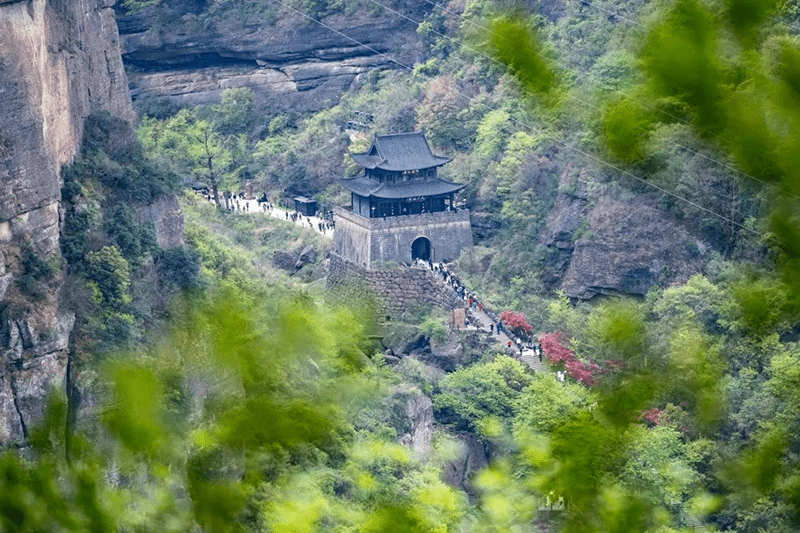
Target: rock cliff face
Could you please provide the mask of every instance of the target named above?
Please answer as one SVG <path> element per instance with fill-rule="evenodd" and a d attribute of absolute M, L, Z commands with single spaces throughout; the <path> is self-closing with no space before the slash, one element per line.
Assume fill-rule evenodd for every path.
<path fill-rule="evenodd" d="M 587 299 L 597 294 L 613 294 L 617 293 L 645 295 L 652 286 L 686 282 L 691 276 L 701 270 L 706 261 L 704 252 L 706 247 L 703 243 L 690 235 L 685 229 L 671 221 L 659 210 L 638 199 L 624 202 L 608 198 L 601 200 L 587 215 L 588 226 L 593 236 L 577 240 L 562 285 L 568 296 Z"/>
<path fill-rule="evenodd" d="M 201 17 L 206 2 L 180 0 L 170 3 L 166 13 L 152 10 L 133 16 L 120 16 L 123 57 L 128 68 L 131 93 L 134 99 L 148 95 L 165 96 L 182 103 L 193 104 L 218 103 L 223 89 L 248 86 L 255 93 L 258 103 L 298 111 L 317 110 L 334 105 L 359 76 L 377 68 L 400 68 L 413 65 L 422 55 L 422 46 L 414 22 L 422 19 L 425 13 L 413 11 L 422 7 L 403 8 L 407 18 L 389 13 L 366 17 L 354 24 L 356 17 L 340 15 L 324 17 L 324 27 L 294 12 L 270 21 L 213 20 Z M 158 18 L 171 17 L 172 21 L 167 29 L 151 29 Z"/>
<path fill-rule="evenodd" d="M 184 245 L 183 216 L 177 198 L 173 195 L 166 195 L 157 199 L 152 203 L 136 207 L 136 221 L 141 224 L 150 221 L 154 223 L 156 234 L 156 241 L 158 246 L 165 249 L 180 247 Z"/>
<path fill-rule="evenodd" d="M 60 214 L 60 167 L 72 161 L 79 150 L 85 117 L 104 110 L 131 121 L 134 117 L 118 44 L 118 36 L 112 0 L 0 0 L 0 193 L 0 444 L 19 443 L 25 440 L 27 430 L 41 415 L 47 391 L 51 384 L 64 387 L 69 337 L 74 318 L 59 309 L 62 261 L 59 246 Z M 37 260 L 49 266 L 49 275 L 31 271 Z"/>
<path fill-rule="evenodd" d="M 603 192 L 588 194 L 586 183 L 591 178 L 585 173 L 581 174 L 576 184 L 569 183 L 566 172 L 562 175 L 558 195 L 540 237 L 543 244 L 551 248 L 552 252 L 549 263 L 543 270 L 543 281 L 552 287 L 561 287 L 570 298 L 587 299 L 604 294 L 625 294 L 644 295 L 653 285 L 666 285 L 685 282 L 694 274 L 700 271 L 707 261 L 708 246 L 661 210 L 647 196 L 639 195 L 622 200 Z"/>

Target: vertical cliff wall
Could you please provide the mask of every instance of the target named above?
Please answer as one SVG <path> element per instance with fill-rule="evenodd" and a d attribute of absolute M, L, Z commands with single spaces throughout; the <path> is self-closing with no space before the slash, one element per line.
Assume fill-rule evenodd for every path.
<path fill-rule="evenodd" d="M 19 443 L 25 439 L 28 428 L 40 417 L 49 385 L 64 386 L 69 335 L 74 319 L 58 309 L 63 267 L 59 244 L 60 216 L 60 167 L 71 162 L 79 151 L 84 120 L 88 115 L 105 110 L 132 122 L 134 117 L 119 49 L 117 26 L 112 8 L 114 0 L 0 0 L 0 173 L 0 396 L 0 444 Z"/>

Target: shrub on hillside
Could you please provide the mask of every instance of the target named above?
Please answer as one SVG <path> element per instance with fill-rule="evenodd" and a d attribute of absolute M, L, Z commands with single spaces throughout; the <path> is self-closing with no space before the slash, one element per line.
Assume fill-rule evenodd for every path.
<path fill-rule="evenodd" d="M 54 276 L 56 269 L 29 250 L 26 250 L 23 257 L 22 264 L 22 271 L 20 276 L 17 280 L 17 286 L 21 293 L 27 295 L 34 301 L 41 300 L 45 297 L 47 290 L 46 284 Z"/>
<path fill-rule="evenodd" d="M 121 201 L 130 201 L 147 203 L 164 194 L 177 191 L 181 185 L 181 179 L 172 172 L 160 168 L 146 158 L 141 146 L 137 140 L 129 123 L 108 113 L 89 115 L 85 123 L 82 153 L 83 159 L 64 172 L 66 185 L 74 181 L 84 182 L 88 179 L 96 179 Z M 76 187 L 69 185 L 62 193 L 70 194 L 78 191 Z"/>
<path fill-rule="evenodd" d="M 134 104 L 135 108 L 141 116 L 146 116 L 160 120 L 165 120 L 170 118 L 176 114 L 182 109 L 181 105 L 173 101 L 168 98 L 155 96 L 145 96 L 137 100 Z"/>
<path fill-rule="evenodd" d="M 508 310 L 500 313 L 499 316 L 505 327 L 515 335 L 521 337 L 530 334 L 532 327 L 528 322 L 524 314 Z"/>
<path fill-rule="evenodd" d="M 183 290 L 193 290 L 199 286 L 199 255 L 195 251 L 184 248 L 171 248 L 173 249 L 160 250 L 155 258 L 157 268 L 164 279 Z"/>

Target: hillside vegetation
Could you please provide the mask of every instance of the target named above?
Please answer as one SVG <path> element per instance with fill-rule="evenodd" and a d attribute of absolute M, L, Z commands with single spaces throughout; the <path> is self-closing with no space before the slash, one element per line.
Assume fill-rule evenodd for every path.
<path fill-rule="evenodd" d="M 794 493 L 794 441 L 784 429 L 798 423 L 790 382 L 797 356 L 793 269 L 792 149 L 794 116 L 792 6 L 706 6 L 686 1 L 671 5 L 624 3 L 536 4 L 512 13 L 489 2 L 471 1 L 436 5 L 417 27 L 428 56 L 412 68 L 369 73 L 334 107 L 309 116 L 291 116 L 248 107 L 238 133 L 227 133 L 229 151 L 244 148 L 249 157 L 235 157 L 227 186 L 236 190 L 244 176 L 277 199 L 302 192 L 328 205 L 347 202 L 334 180 L 358 171 L 342 153 L 365 148 L 371 134 L 424 129 L 435 150 L 455 159 L 441 171 L 446 178 L 468 184 L 463 198 L 474 214 L 477 246 L 458 260 L 459 273 L 493 308 L 523 311 L 537 330 L 556 332 L 545 342 L 548 359 L 575 380 L 567 395 L 548 377 L 516 378 L 487 360 L 428 384 L 439 420 L 457 430 L 474 432 L 492 446 L 493 468 L 472 483 L 483 499 L 481 519 L 498 524 L 526 523 L 536 514 L 536 496 L 563 496 L 570 502 L 566 530 L 643 530 L 689 526 L 705 520 L 726 531 L 792 530 L 798 508 Z M 668 241 L 661 234 L 680 234 L 659 271 L 645 280 L 645 287 L 617 284 L 598 292 L 631 292 L 644 298 L 575 305 L 552 291 L 576 276 L 569 264 L 579 252 L 589 261 L 601 262 L 597 250 L 627 241 L 634 250 Z M 224 116 L 233 99 L 247 102 L 246 90 L 228 91 L 221 105 L 145 119 L 139 134 L 157 148 L 159 131 L 174 130 L 188 117 Z M 343 125 L 362 116 L 359 112 L 373 113 L 368 133 L 346 132 Z M 320 20 L 338 11 L 336 5 L 308 14 Z M 155 101 L 138 104 L 145 116 Z"/>
<path fill-rule="evenodd" d="M 451 1 L 446 6 L 427 2 L 417 32 L 427 51 L 420 64 L 364 74 L 336 106 L 311 114 L 293 114 L 260 107 L 248 89 L 227 90 L 217 105 L 188 107 L 153 98 L 139 100 L 138 143 L 87 145 L 83 159 L 64 174 L 69 271 L 92 297 L 82 332 L 108 342 L 108 324 L 123 323 L 130 352 L 97 361 L 102 416 L 75 433 L 59 401 L 31 440 L 30 460 L 8 452 L 2 460 L 1 525 L 7 530 L 278 531 L 679 531 L 792 532 L 800 521 L 800 345 L 798 341 L 798 227 L 795 158 L 800 52 L 790 24 L 796 24 L 795 5 L 733 0 L 727 3 L 519 2 L 503 5 L 485 0 Z M 147 228 L 133 225 L 121 199 L 173 189 L 176 181 L 231 191 L 265 191 L 274 202 L 302 193 L 330 206 L 348 202 L 335 180 L 359 171 L 344 153 L 365 148 L 371 134 L 424 129 L 436 152 L 454 157 L 441 174 L 466 185 L 463 199 L 472 211 L 476 245 L 451 266 L 491 309 L 522 312 L 539 336 L 550 371 L 535 373 L 480 336 L 444 330 L 435 311 L 410 309 L 411 322 L 390 324 L 382 338 L 400 349 L 384 354 L 368 336 L 376 325 L 361 302 L 341 302 L 269 265 L 274 250 L 327 245 L 279 219 L 219 210 L 192 192 L 183 197 L 188 248 L 171 259 L 152 245 Z M 198 1 L 198 21 L 241 20 L 270 24 L 293 8 L 321 21 L 394 6 L 374 1 Z M 136 292 L 148 286 L 140 269 L 162 268 L 161 297 L 185 290 L 159 322 L 135 312 Z M 463 356 L 456 370 L 447 373 L 417 345 L 419 334 L 433 338 L 430 350 Z M 126 0 L 126 8 L 167 9 L 159 0 Z M 47 269 L 30 259 L 31 291 Z M 142 331 L 157 325 L 166 333 L 146 343 Z M 369 125 L 368 132 L 344 131 L 354 119 Z M 595 270 L 579 271 L 579 258 Z M 601 287 L 584 281 L 609 278 Z"/>

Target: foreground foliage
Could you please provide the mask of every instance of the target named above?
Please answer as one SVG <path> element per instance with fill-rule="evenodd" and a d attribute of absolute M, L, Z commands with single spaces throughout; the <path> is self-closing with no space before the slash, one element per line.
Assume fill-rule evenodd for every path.
<path fill-rule="evenodd" d="M 380 388 L 384 380 L 363 354 L 363 327 L 348 309 L 325 310 L 300 295 L 277 292 L 255 298 L 227 286 L 181 306 L 168 336 L 153 349 L 109 358 L 103 369 L 102 416 L 79 432 L 65 431 L 66 413 L 63 403 L 54 396 L 46 422 L 32 436 L 26 457 L 12 451 L 3 453 L 0 497 L 3 531 L 184 531 L 197 527 L 209 532 L 316 529 L 390 531 L 403 524 L 417 531 L 438 531 L 462 517 L 463 499 L 401 445 L 359 432 L 350 420 Z"/>
<path fill-rule="evenodd" d="M 567 4 L 559 15 L 548 3 L 526 3 L 534 15 L 510 14 L 487 0 L 465 2 L 462 16 L 438 6 L 417 26 L 428 55 L 412 72 L 370 73 L 338 105 L 306 118 L 252 108 L 252 99 L 231 92 L 219 107 L 167 112 L 144 121 L 140 134 L 147 147 L 178 172 L 235 189 L 251 176 L 275 198 L 300 193 L 328 202 L 341 202 L 332 180 L 355 169 L 340 157 L 344 148 L 364 149 L 365 138 L 341 132 L 355 110 L 375 113 L 374 129 L 380 133 L 423 128 L 437 149 L 455 158 L 442 175 L 466 184 L 465 197 L 490 230 L 459 264 L 466 282 L 486 296 L 487 305 L 524 312 L 535 330 L 554 332 L 542 341 L 553 369 L 567 372 L 563 385 L 550 376 L 532 376 L 511 359 L 484 360 L 429 383 L 438 420 L 451 431 L 476 433 L 494 462 L 470 481 L 475 503 L 465 509 L 459 497 L 440 486 L 433 471 L 413 465 L 405 449 L 389 441 L 365 440 L 340 462 L 293 461 L 305 473 L 269 486 L 264 523 L 277 530 L 395 528 L 408 531 L 459 527 L 479 531 L 525 529 L 562 497 L 565 531 L 672 531 L 705 523 L 729 531 L 795 531 L 800 520 L 798 444 L 797 241 L 797 43 L 778 18 L 794 10 L 792 3 L 754 2 L 707 3 L 685 0 L 667 4 L 617 1 Z M 656 286 L 644 300 L 572 305 L 564 296 L 547 293 L 544 270 L 558 267 L 558 257 L 538 240 L 557 193 L 584 195 L 589 204 L 601 197 L 648 197 L 713 248 L 704 273 L 677 287 Z M 328 1 L 291 4 L 319 16 L 347 8 Z M 204 258 L 224 257 L 198 233 L 195 244 Z M 570 238 L 573 243 L 593 236 L 583 225 Z M 431 485 L 409 489 L 411 480 Z M 437 507 L 419 507 L 423 497 Z"/>

